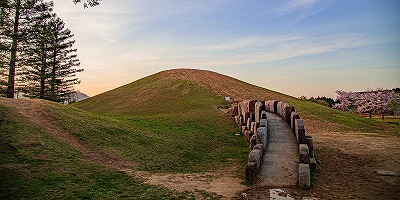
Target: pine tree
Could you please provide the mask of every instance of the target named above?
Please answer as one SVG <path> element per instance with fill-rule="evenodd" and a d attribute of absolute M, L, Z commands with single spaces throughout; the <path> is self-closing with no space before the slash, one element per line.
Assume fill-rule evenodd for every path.
<path fill-rule="evenodd" d="M 52 14 L 52 2 L 47 3 L 41 2 L 35 6 L 35 13 L 31 16 L 32 26 L 28 30 L 27 37 L 28 41 L 27 44 L 27 48 L 21 53 L 25 56 L 24 62 L 24 66 L 20 74 L 23 75 L 21 79 L 23 87 L 24 92 L 30 97 L 36 97 L 44 99 L 48 96 L 46 87 L 48 84 L 47 82 L 49 77 L 50 61 L 51 32 L 50 29 L 50 21 L 54 14 Z"/>
<path fill-rule="evenodd" d="M 72 91 L 74 85 L 80 83 L 75 74 L 84 70 L 82 69 L 76 69 L 80 64 L 76 54 L 76 49 L 72 48 L 75 41 L 71 39 L 74 35 L 65 27 L 65 23 L 52 12 L 53 3 L 40 0 L 20 0 L 10 1 L 6 0 L 1 2 L 1 17 L 0 52 L 2 56 L 0 60 L 0 81 L 4 84 L 6 82 L 7 87 L 6 96 L 10 98 L 14 97 L 15 88 L 21 87 L 28 96 L 56 101 L 63 101 Z M 9 72 L 5 76 L 5 70 Z"/>
<path fill-rule="evenodd" d="M 7 87 L 8 72 L 9 56 L 10 49 L 8 43 L 9 45 L 8 39 L 10 39 L 6 36 L 10 35 L 11 31 L 10 20 L 10 2 L 7 0 L 5 0 L 0 2 L 0 95 L 5 95 L 5 94 Z"/>
<path fill-rule="evenodd" d="M 15 10 L 14 16 L 14 20 L 12 24 L 13 30 L 12 28 L 12 33 L 7 33 L 6 37 L 7 36 L 10 36 L 11 41 L 10 56 L 10 60 L 7 85 L 6 97 L 10 98 L 14 98 L 15 80 L 15 78 L 17 50 L 18 43 L 20 39 L 19 29 L 20 25 L 20 21 L 21 9 L 22 5 L 20 0 L 16 0 L 11 6 L 13 6 L 9 8 L 14 8 Z"/>
<path fill-rule="evenodd" d="M 35 0 L 17 0 L 13 1 L 5 0 L 1 2 L 2 22 L 1 38 L 2 40 L 1 45 L 2 49 L 2 53 L 7 54 L 2 61 L 3 63 L 8 61 L 7 86 L 6 96 L 13 99 L 15 90 L 16 74 L 17 70 L 20 66 L 19 60 L 23 60 L 19 54 L 27 47 L 26 43 L 27 31 L 31 25 L 31 17 L 33 13 L 35 13 L 34 9 L 37 4 L 43 1 Z"/>
<path fill-rule="evenodd" d="M 23 72 L 24 76 L 23 82 L 25 83 L 24 90 L 26 94 L 31 97 L 35 97 L 55 101 L 64 101 L 73 90 L 73 85 L 81 83 L 75 76 L 77 72 L 84 71 L 81 69 L 74 69 L 81 64 L 76 54 L 76 49 L 72 48 L 75 41 L 71 39 L 74 36 L 69 29 L 66 28 L 64 22 L 54 14 L 51 14 L 51 4 L 42 3 L 37 10 L 39 11 L 34 19 L 34 23 L 30 31 L 30 47 L 25 53 L 27 62 Z"/>
<path fill-rule="evenodd" d="M 72 48 L 76 40 L 72 40 L 73 35 L 70 30 L 65 27 L 65 23 L 58 17 L 53 19 L 50 23 L 51 34 L 52 38 L 52 57 L 50 79 L 50 95 L 51 99 L 55 100 L 64 101 L 73 91 L 72 89 L 74 84 L 79 84 L 80 82 L 76 77 L 76 73 L 84 71 L 81 69 L 76 69 L 80 64 L 79 60 L 76 54 L 77 49 Z"/>

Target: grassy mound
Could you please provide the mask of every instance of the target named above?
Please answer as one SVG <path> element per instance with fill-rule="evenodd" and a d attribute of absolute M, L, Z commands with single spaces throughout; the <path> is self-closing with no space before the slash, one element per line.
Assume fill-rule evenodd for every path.
<path fill-rule="evenodd" d="M 170 132 L 174 131 L 173 127 L 183 118 L 192 117 L 199 115 L 207 116 L 210 113 L 214 113 L 215 107 L 219 105 L 224 105 L 222 96 L 230 96 L 233 100 L 238 101 L 249 99 L 262 99 L 267 100 L 272 99 L 281 100 L 287 102 L 295 107 L 300 115 L 306 122 L 306 128 L 309 133 L 328 132 L 354 132 L 383 133 L 400 134 L 400 127 L 395 125 L 379 122 L 366 118 L 360 117 L 355 114 L 340 111 L 308 101 L 300 100 L 296 98 L 263 88 L 246 83 L 236 79 L 210 71 L 187 69 L 176 69 L 161 72 L 144 78 L 134 82 L 85 100 L 74 105 L 79 108 L 100 114 L 120 118 L 133 119 L 133 121 L 143 119 L 157 119 L 168 123 L 171 127 Z M 209 123 L 217 119 L 205 119 L 200 117 L 198 123 L 203 124 Z"/>
<path fill-rule="evenodd" d="M 243 139 L 235 137 L 234 134 L 240 131 L 229 116 L 221 112 L 218 107 L 228 106 L 223 97 L 217 95 L 212 91 L 188 80 L 170 79 L 165 79 L 156 74 L 97 96 L 75 104 L 75 107 L 110 117 L 124 123 L 143 129 L 143 135 L 136 138 L 125 137 L 120 141 L 124 144 L 115 146 L 126 148 L 123 154 L 144 163 L 147 170 L 182 172 L 197 172 L 209 169 L 216 169 L 217 165 L 224 163 L 228 160 L 234 160 L 243 164 L 245 160 L 245 154 L 241 154 L 247 151 L 247 146 Z"/>

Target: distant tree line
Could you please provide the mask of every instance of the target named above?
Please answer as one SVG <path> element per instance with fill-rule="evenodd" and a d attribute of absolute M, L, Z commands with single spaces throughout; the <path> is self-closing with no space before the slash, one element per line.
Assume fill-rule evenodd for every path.
<path fill-rule="evenodd" d="M 65 27 L 65 23 L 53 11 L 53 2 L 45 2 L 42 0 L 2 0 L 0 4 L 0 94 L 9 98 L 14 98 L 16 91 L 20 91 L 30 97 L 46 99 L 60 102 L 65 100 L 73 91 L 73 86 L 81 82 L 76 78 L 76 74 L 84 70 L 76 68 L 81 65 L 76 53 L 77 49 L 73 48 L 75 42 L 72 38 L 74 36 L 69 29 Z"/>
<path fill-rule="evenodd" d="M 306 100 L 316 103 L 326 106 L 331 107 L 335 104 L 341 102 L 338 100 L 334 100 L 333 98 L 329 98 L 324 96 L 320 97 L 321 96 L 315 97 L 317 98 L 313 97 L 308 98 L 305 96 L 301 96 L 300 99 L 305 100 Z"/>

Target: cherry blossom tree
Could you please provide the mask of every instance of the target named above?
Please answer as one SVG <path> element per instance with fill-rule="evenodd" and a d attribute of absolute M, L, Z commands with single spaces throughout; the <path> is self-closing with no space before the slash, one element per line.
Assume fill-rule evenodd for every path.
<path fill-rule="evenodd" d="M 378 97 L 378 107 L 380 103 L 380 108 L 377 109 L 377 113 L 381 114 L 382 118 L 382 121 L 384 121 L 384 116 L 389 110 L 389 104 L 393 99 L 397 100 L 400 98 L 399 95 L 392 90 L 383 90 L 382 88 L 378 88 L 380 89 L 377 89 L 376 93 Z"/>
<path fill-rule="evenodd" d="M 356 95 L 357 100 L 355 102 L 357 109 L 358 112 L 363 113 L 369 113 L 370 118 L 372 118 L 372 113 L 375 112 L 379 112 L 380 108 L 380 95 L 376 94 L 378 93 L 372 90 L 367 90 L 366 92 L 358 93 Z"/>
<path fill-rule="evenodd" d="M 333 107 L 333 108 L 345 111 L 350 111 L 350 109 L 348 109 L 352 106 L 355 106 L 355 103 L 357 99 L 357 93 L 352 92 L 348 92 L 341 90 L 337 90 L 336 93 L 338 94 L 337 99 L 338 100 L 341 102 L 336 104 Z"/>
<path fill-rule="evenodd" d="M 396 100 L 400 98 L 399 95 L 392 90 L 386 90 L 382 88 L 378 88 L 375 90 L 368 90 L 364 92 L 356 92 L 336 91 L 338 95 L 337 99 L 340 100 L 341 103 L 334 105 L 334 108 L 342 110 L 350 110 L 351 106 L 357 108 L 357 111 L 361 113 L 369 113 L 371 118 L 373 113 L 381 114 L 383 121 L 385 113 L 389 110 L 388 104 L 394 99 Z"/>

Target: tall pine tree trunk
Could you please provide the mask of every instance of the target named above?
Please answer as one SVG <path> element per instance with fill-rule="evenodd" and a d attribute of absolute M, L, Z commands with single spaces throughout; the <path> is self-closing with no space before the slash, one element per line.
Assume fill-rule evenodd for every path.
<path fill-rule="evenodd" d="M 10 61 L 10 65 L 8 79 L 8 84 L 6 96 L 8 98 L 14 98 L 15 84 L 15 76 L 16 66 L 17 52 L 17 48 L 19 37 L 18 29 L 19 27 L 20 10 L 21 4 L 20 0 L 16 0 L 15 3 L 15 15 L 12 40 L 11 52 Z"/>
<path fill-rule="evenodd" d="M 52 72 L 51 73 L 51 94 L 53 98 L 55 97 L 56 93 L 55 89 L 56 87 L 56 77 L 57 55 L 57 42 L 58 44 L 57 37 L 58 37 L 57 34 L 58 34 L 56 30 L 55 31 L 54 35 L 55 37 L 55 42 L 53 52 Z"/>
<path fill-rule="evenodd" d="M 42 99 L 46 98 L 45 97 L 45 88 L 46 70 L 46 46 L 47 46 L 45 41 L 43 41 L 42 46 L 42 60 L 40 74 L 40 90 L 39 97 Z"/>

